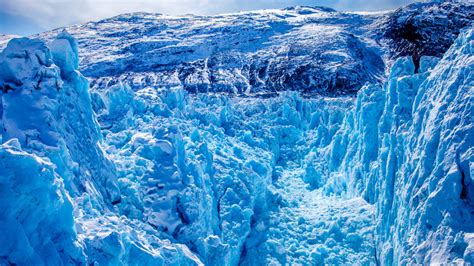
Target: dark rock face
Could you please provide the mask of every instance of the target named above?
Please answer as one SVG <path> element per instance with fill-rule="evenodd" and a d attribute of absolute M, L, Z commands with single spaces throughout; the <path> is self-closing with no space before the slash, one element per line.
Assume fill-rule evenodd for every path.
<path fill-rule="evenodd" d="M 394 12 L 382 21 L 382 37 L 388 39 L 391 55 L 394 58 L 402 56 L 412 56 L 417 70 L 419 66 L 419 61 L 421 56 L 432 56 L 441 57 L 452 44 L 459 34 L 461 29 L 472 25 L 474 17 L 474 4 L 455 1 L 444 1 L 440 2 L 415 3 L 399 9 Z"/>

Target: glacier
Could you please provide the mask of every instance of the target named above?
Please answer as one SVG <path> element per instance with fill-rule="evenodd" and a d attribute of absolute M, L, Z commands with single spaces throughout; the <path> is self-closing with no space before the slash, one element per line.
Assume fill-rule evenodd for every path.
<path fill-rule="evenodd" d="M 449 35 L 438 35 L 434 25 L 424 32 L 436 41 L 412 45 L 392 39 L 387 43 L 389 50 L 370 40 L 379 32 L 355 34 L 356 48 L 347 45 L 348 29 L 340 25 L 372 27 L 399 22 L 386 14 L 341 14 L 331 9 L 300 7 L 290 9 L 218 16 L 210 29 L 207 17 L 169 18 L 160 14 L 157 23 L 150 14 L 128 14 L 103 21 L 46 33 L 38 38 L 13 38 L 0 54 L 0 144 L 0 265 L 320 265 L 348 264 L 365 265 L 450 264 L 469 265 L 474 263 L 474 140 L 473 107 L 474 31 L 471 25 Z M 257 84 L 238 72 L 231 62 L 239 55 L 243 66 L 249 60 L 266 60 L 267 52 L 277 46 L 262 42 L 261 50 L 255 51 L 247 44 L 232 52 L 224 67 L 202 72 L 197 54 L 162 56 L 189 47 L 177 45 L 175 40 L 133 40 L 134 57 L 100 45 L 101 38 L 85 38 L 86 34 L 95 35 L 94 29 L 113 36 L 112 26 L 118 33 L 112 37 L 113 48 L 123 47 L 123 30 L 139 35 L 142 25 L 161 23 L 177 24 L 192 20 L 200 37 L 191 39 L 190 47 L 204 49 L 215 34 L 223 30 L 213 28 L 237 21 L 228 31 L 277 30 L 295 36 L 318 23 L 329 22 L 313 30 L 345 37 L 316 45 L 315 55 L 332 47 L 340 47 L 339 53 L 324 58 L 326 64 L 336 63 L 335 68 L 313 69 L 274 86 L 271 75 Z M 464 6 L 459 3 L 420 3 L 395 11 L 397 17 L 407 10 L 442 15 Z M 322 83 L 300 84 L 296 81 L 315 75 L 331 80 L 336 73 L 349 74 L 357 83 L 343 83 L 342 87 L 321 87 Z M 184 82 L 133 83 L 129 80 L 172 76 L 188 66 L 187 59 L 198 65 Z M 323 35 L 299 38 L 304 44 L 288 66 L 296 67 L 314 59 L 304 56 L 309 46 Z M 222 82 L 200 79 L 214 71 L 224 75 Z M 147 70 L 159 60 L 175 60 L 163 69 Z M 462 14 L 452 28 L 464 27 L 468 11 L 455 11 Z M 199 50 L 199 56 L 222 61 L 222 56 Z M 348 55 L 356 64 L 345 64 L 340 58 Z M 275 71 L 296 73 L 279 64 Z M 184 43 L 189 32 L 179 32 Z M 365 72 L 353 77 L 361 65 Z M 427 16 L 417 16 L 425 26 Z M 444 42 L 440 47 L 429 49 L 438 42 Z"/>

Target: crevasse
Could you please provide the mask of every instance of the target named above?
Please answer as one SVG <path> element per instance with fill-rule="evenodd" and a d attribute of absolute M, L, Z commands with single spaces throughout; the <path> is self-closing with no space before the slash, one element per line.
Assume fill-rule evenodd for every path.
<path fill-rule="evenodd" d="M 473 33 L 472 29 L 462 33 L 442 59 L 422 56 L 418 74 L 410 57 L 399 58 L 393 65 L 384 85 L 366 85 L 355 97 L 302 99 L 296 92 L 286 92 L 269 99 L 231 97 L 219 94 L 189 94 L 181 89 L 158 90 L 146 88 L 134 91 L 122 82 L 104 90 L 90 92 L 87 81 L 77 70 L 77 45 L 70 35 L 62 33 L 51 43 L 27 39 L 13 39 L 0 56 L 1 113 L 2 139 L 0 164 L 1 202 L 0 225 L 8 233 L 0 236 L 0 262 L 7 264 L 128 264 L 189 265 L 322 264 L 356 263 L 361 264 L 474 263 L 473 185 L 472 181 L 473 147 Z"/>
<path fill-rule="evenodd" d="M 354 195 L 363 195 L 368 202 L 374 203 L 376 210 L 375 242 L 378 259 L 383 264 L 443 263 L 447 262 L 472 263 L 473 200 L 472 168 L 473 154 L 473 81 L 472 72 L 474 59 L 472 54 L 473 32 L 469 30 L 460 35 L 453 45 L 441 60 L 422 57 L 420 73 L 414 74 L 414 65 L 410 58 L 401 58 L 394 63 L 388 80 L 381 89 L 369 86 L 358 94 L 354 111 L 343 123 L 327 153 L 330 172 L 328 185 L 333 189 L 332 175 L 347 177 L 342 181 L 347 183 L 348 193 Z"/>

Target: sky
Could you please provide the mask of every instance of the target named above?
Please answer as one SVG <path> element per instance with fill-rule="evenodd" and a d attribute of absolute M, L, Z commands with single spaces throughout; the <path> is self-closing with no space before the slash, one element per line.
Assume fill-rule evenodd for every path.
<path fill-rule="evenodd" d="M 25 36 L 60 27 L 68 26 L 79 23 L 111 17 L 119 14 L 140 11 L 161 13 L 171 15 L 182 15 L 187 14 L 206 15 L 263 9 L 281 8 L 298 5 L 315 6 L 326 6 L 342 11 L 377 11 L 393 9 L 415 1 L 411 0 L 0 0 L 0 33 Z"/>

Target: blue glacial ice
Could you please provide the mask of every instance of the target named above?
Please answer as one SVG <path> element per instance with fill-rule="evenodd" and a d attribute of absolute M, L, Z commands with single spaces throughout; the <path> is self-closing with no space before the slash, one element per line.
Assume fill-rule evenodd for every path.
<path fill-rule="evenodd" d="M 322 96 L 307 98 L 294 91 L 286 91 L 270 98 L 242 97 L 216 93 L 193 94 L 180 87 L 163 88 L 133 88 L 126 82 L 117 82 L 112 86 L 98 90 L 90 90 L 88 81 L 79 71 L 78 42 L 65 31 L 49 42 L 26 38 L 12 39 L 0 55 L 0 115 L 1 119 L 0 174 L 0 264 L 32 265 L 36 264 L 153 265 L 281 265 L 359 264 L 364 265 L 474 263 L 473 103 L 474 31 L 468 28 L 462 32 L 442 58 L 422 56 L 417 68 L 411 57 L 399 57 L 392 65 L 385 82 L 364 85 L 354 97 L 327 98 Z"/>
<path fill-rule="evenodd" d="M 197 259 L 184 245 L 173 245 L 151 233 L 146 238 L 142 235 L 153 228 L 144 225 L 140 230 L 134 230 L 133 222 L 119 216 L 114 205 L 121 202 L 121 194 L 118 186 L 116 166 L 108 157 L 101 146 L 102 136 L 91 103 L 87 80 L 77 70 L 77 50 L 74 38 L 64 33 L 51 43 L 49 48 L 42 41 L 23 38 L 12 40 L 0 56 L 2 87 L 2 145 L 0 149 L 2 155 L 0 176 L 2 185 L 1 202 L 3 209 L 0 218 L 2 229 L 0 263 L 25 265 L 38 264 L 82 264 L 93 262 L 114 264 L 120 261 L 124 263 L 132 258 L 138 263 L 157 264 L 167 258 L 170 262 L 194 264 Z"/>

